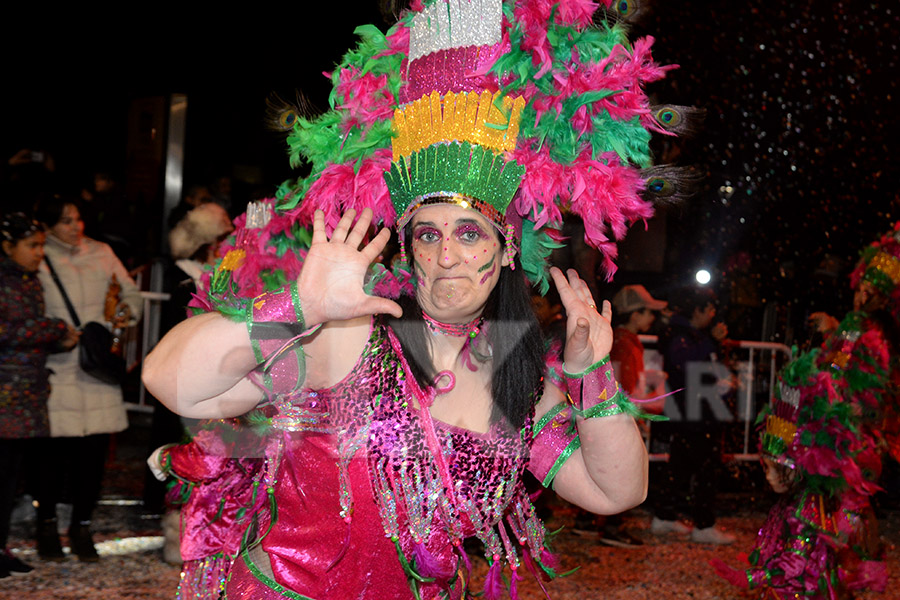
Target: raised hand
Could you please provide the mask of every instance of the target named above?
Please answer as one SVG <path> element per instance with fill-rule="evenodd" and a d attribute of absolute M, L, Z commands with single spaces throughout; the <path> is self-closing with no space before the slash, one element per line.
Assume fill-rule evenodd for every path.
<path fill-rule="evenodd" d="M 354 225 L 355 211 L 351 209 L 344 214 L 329 239 L 325 231 L 324 214 L 317 210 L 314 217 L 312 243 L 298 279 L 298 288 L 306 325 L 311 326 L 331 321 L 341 321 L 374 314 L 386 313 L 399 317 L 403 312 L 398 304 L 388 299 L 367 295 L 363 289 L 364 278 L 370 264 L 376 260 L 388 241 L 390 234 L 389 229 L 383 229 L 367 244 L 360 249 L 360 245 L 371 223 L 372 211 L 366 208 Z"/>
<path fill-rule="evenodd" d="M 595 302 L 587 285 L 573 269 L 568 270 L 568 280 L 559 268 L 553 267 L 550 272 L 567 315 L 567 325 L 566 342 L 563 356 L 566 370 L 572 373 L 581 372 L 597 361 L 608 355 L 612 346 L 613 334 L 611 324 L 612 308 L 608 301 L 603 301 L 602 312 L 598 313 Z"/>

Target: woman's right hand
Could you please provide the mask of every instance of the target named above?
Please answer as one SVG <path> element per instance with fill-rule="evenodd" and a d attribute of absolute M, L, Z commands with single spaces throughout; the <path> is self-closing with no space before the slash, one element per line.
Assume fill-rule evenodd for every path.
<path fill-rule="evenodd" d="M 329 239 L 325 230 L 324 215 L 323 211 L 315 211 L 312 242 L 298 280 L 298 287 L 305 324 L 309 327 L 331 321 L 342 321 L 369 315 L 387 313 L 399 318 L 403 312 L 398 304 L 388 299 L 369 295 L 364 292 L 364 278 L 370 265 L 375 261 L 384 248 L 390 236 L 389 229 L 383 229 L 367 244 L 360 249 L 360 245 L 372 220 L 372 210 L 367 208 L 361 214 L 357 222 L 352 224 L 357 211 L 351 209 L 344 214 Z"/>

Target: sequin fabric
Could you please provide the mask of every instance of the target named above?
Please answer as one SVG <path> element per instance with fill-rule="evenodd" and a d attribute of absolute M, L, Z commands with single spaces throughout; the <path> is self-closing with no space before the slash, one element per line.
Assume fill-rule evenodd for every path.
<path fill-rule="evenodd" d="M 472 46 L 449 49 L 432 53 L 408 64 L 406 79 L 407 84 L 400 89 L 400 104 L 411 102 L 434 91 L 445 92 L 451 90 L 459 92 L 480 91 L 483 86 L 482 80 L 471 75 L 486 72 L 496 61 L 498 57 L 508 51 L 508 42 L 504 45 L 500 44 L 488 46 Z"/>
<path fill-rule="evenodd" d="M 577 447 L 577 436 L 573 423 L 573 412 L 571 407 L 564 404 L 560 404 L 545 415 L 537 425 L 533 447 L 533 453 L 529 467 L 530 471 L 546 486 L 564 461 Z"/>
<path fill-rule="evenodd" d="M 183 565 L 175 598 L 179 600 L 218 600 L 224 592 L 233 557 L 220 554 L 206 557 L 200 560 L 186 561 Z"/>
<path fill-rule="evenodd" d="M 410 32 L 409 59 L 413 61 L 435 52 L 461 46 L 488 45 L 499 42 L 502 18 L 502 10 L 501 3 L 494 0 L 470 0 L 466 2 L 435 3 L 423 9 L 414 16 Z"/>
<path fill-rule="evenodd" d="M 376 323 L 362 356 L 352 374 L 334 387 L 316 392 L 291 393 L 292 402 L 317 419 L 316 431 L 284 433 L 285 445 L 281 465 L 273 480 L 278 519 L 262 544 L 270 558 L 275 581 L 286 589 L 318 599 L 354 597 L 412 597 L 408 581 L 414 581 L 422 598 L 433 598 L 446 591 L 452 599 L 462 594 L 461 583 L 469 577 L 456 577 L 465 560 L 461 546 L 463 538 L 475 535 L 484 543 L 489 561 L 518 567 L 523 550 L 540 562 L 544 548 L 544 527 L 535 515 L 521 480 L 528 461 L 532 434 L 531 418 L 520 431 L 498 422 L 482 434 L 433 421 L 440 459 L 430 449 L 421 418 L 412 401 L 434 392 L 418 388 L 401 356 L 398 343 L 386 326 Z M 249 585 L 240 574 L 251 571 L 237 569 L 241 590 Z M 447 477 L 442 476 L 441 461 L 446 465 Z"/>
<path fill-rule="evenodd" d="M 519 131 L 521 113 L 525 105 L 524 98 L 504 97 L 501 93 L 486 90 L 479 92 L 445 92 L 443 96 L 436 91 L 395 111 L 393 125 L 395 135 L 392 141 L 393 160 L 398 160 L 402 155 L 407 157 L 431 145 L 453 141 L 467 141 L 498 153 L 514 151 Z"/>

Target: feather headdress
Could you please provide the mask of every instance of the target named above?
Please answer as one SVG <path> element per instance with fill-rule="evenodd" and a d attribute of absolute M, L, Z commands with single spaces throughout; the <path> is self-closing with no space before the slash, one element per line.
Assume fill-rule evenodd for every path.
<path fill-rule="evenodd" d="M 584 220 L 586 242 L 602 251 L 608 276 L 615 271 L 616 244 L 630 224 L 653 215 L 653 200 L 662 190 L 670 199 L 679 180 L 660 167 L 653 167 L 649 145 L 652 134 L 679 135 L 703 116 L 689 108 L 670 105 L 652 107 L 642 87 L 663 77 L 669 68 L 657 65 L 650 56 L 651 38 L 628 42 L 626 18 L 603 18 L 617 12 L 611 0 L 598 3 L 575 0 L 438 0 L 412 2 L 412 7 L 386 35 L 370 25 L 356 29 L 361 41 L 332 73 L 331 110 L 316 118 L 298 117 L 288 138 L 292 163 L 310 162 L 310 176 L 283 184 L 277 195 L 279 211 L 295 213 L 301 222 L 310 224 L 314 210 L 323 209 L 330 228 L 348 208 L 372 207 L 377 220 L 388 226 L 403 225 L 420 205 L 445 199 L 481 210 L 499 228 L 516 250 L 523 251 L 524 236 L 532 238 L 521 258 L 530 280 L 546 290 L 545 256 L 565 212 L 573 212 Z"/>

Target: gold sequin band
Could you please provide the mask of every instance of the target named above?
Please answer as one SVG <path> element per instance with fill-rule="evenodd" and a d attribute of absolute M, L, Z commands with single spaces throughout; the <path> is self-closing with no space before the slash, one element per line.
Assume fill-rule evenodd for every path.
<path fill-rule="evenodd" d="M 402 229 L 409 221 L 417 210 L 423 207 L 438 204 L 452 204 L 462 208 L 475 210 L 490 221 L 501 233 L 505 233 L 506 219 L 497 209 L 488 203 L 459 193 L 443 191 L 436 191 L 424 195 L 409 205 L 397 222 L 398 230 Z"/>
<path fill-rule="evenodd" d="M 795 424 L 776 415 L 769 415 L 766 420 L 766 433 L 782 440 L 789 445 L 792 442 L 796 434 L 797 428 Z"/>
<path fill-rule="evenodd" d="M 867 268 L 874 268 L 888 276 L 896 286 L 900 281 L 900 260 L 896 257 L 890 254 L 883 252 L 878 252 L 869 264 Z"/>
<path fill-rule="evenodd" d="M 397 161 L 402 156 L 407 156 L 434 144 L 451 141 L 470 142 L 499 153 L 515 150 L 522 111 L 525 105 L 524 99 L 520 97 L 513 99 L 491 91 L 458 93 L 449 92 L 443 97 L 435 91 L 395 111 L 393 123 L 396 136 L 392 142 L 393 160 Z"/>

